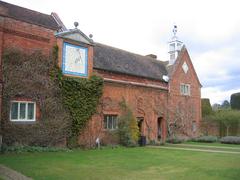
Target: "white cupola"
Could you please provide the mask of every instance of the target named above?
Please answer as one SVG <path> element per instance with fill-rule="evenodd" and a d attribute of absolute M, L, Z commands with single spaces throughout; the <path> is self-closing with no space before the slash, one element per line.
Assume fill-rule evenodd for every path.
<path fill-rule="evenodd" d="M 180 40 L 179 42 L 177 35 L 176 37 L 177 29 L 177 25 L 174 25 L 173 32 L 173 36 L 171 40 L 168 44 L 169 44 L 169 52 L 168 52 L 170 55 L 169 65 L 171 65 L 175 63 L 175 59 L 176 60 L 178 55 L 181 50 L 183 44 Z"/>

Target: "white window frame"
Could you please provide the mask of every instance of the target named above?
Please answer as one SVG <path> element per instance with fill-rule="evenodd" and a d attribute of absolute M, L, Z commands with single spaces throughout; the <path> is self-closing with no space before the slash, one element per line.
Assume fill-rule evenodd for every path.
<path fill-rule="evenodd" d="M 118 129 L 118 122 L 117 115 L 115 114 L 105 114 L 104 117 L 104 122 L 103 126 L 104 124 L 104 129 L 107 130 L 114 130 Z M 113 123 L 114 124 L 112 120 L 112 127 L 109 128 L 109 118 L 114 116 L 115 118 L 116 123 L 115 121 L 116 125 L 116 128 L 113 127 Z M 105 127 L 105 117 L 107 118 L 107 122 L 106 123 L 107 123 L 107 127 Z"/>
<path fill-rule="evenodd" d="M 182 83 L 180 85 L 180 93 L 181 95 L 190 96 L 191 94 L 191 88 L 190 84 L 186 84 Z"/>
<path fill-rule="evenodd" d="M 11 101 L 10 108 L 10 121 L 17 122 L 31 122 L 36 121 L 36 102 L 30 101 L 21 101 L 13 100 L 15 101 Z M 18 103 L 18 116 L 17 114 L 18 118 L 16 119 L 12 119 L 11 115 L 12 113 L 11 114 L 12 108 L 12 104 L 14 103 Z M 27 119 L 28 111 L 28 103 L 33 103 L 34 105 L 34 109 L 33 113 L 34 111 L 33 117 L 35 118 L 31 119 Z M 20 119 L 20 103 L 24 103 L 26 104 L 25 109 L 25 119 Z"/>

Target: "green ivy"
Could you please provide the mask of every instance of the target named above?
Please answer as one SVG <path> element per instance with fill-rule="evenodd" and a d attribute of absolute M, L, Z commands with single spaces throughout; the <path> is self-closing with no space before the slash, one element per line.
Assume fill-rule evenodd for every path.
<path fill-rule="evenodd" d="M 89 78 L 78 78 L 66 76 L 63 76 L 62 71 L 61 73 L 60 67 L 59 69 L 56 63 L 55 66 L 51 72 L 51 77 L 55 77 L 58 81 L 61 91 L 63 98 L 63 103 L 68 110 L 72 119 L 72 124 L 71 133 L 70 137 L 74 137 L 78 136 L 81 130 L 86 126 L 87 122 L 96 111 L 97 106 L 102 95 L 103 87 L 103 79 L 97 75 L 93 75 Z M 53 53 L 54 53 L 53 57 L 57 60 L 58 48 L 54 47 Z"/>
<path fill-rule="evenodd" d="M 98 104 L 99 100 L 102 95 L 103 82 L 102 78 L 95 75 L 94 75 L 87 79 L 81 79 L 77 78 L 67 77 L 64 76 L 61 80 L 61 86 L 63 97 L 64 104 L 68 109 L 71 115 L 72 119 L 72 136 L 76 136 L 79 134 L 80 130 L 84 128 L 87 122 L 96 111 L 96 108 Z"/>

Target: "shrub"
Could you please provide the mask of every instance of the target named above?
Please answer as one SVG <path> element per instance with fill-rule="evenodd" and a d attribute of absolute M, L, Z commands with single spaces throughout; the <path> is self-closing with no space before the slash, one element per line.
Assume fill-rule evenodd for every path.
<path fill-rule="evenodd" d="M 4 153 L 16 153 L 33 152 L 71 152 L 71 150 L 66 148 L 49 147 L 30 146 L 8 146 L 4 145 L 6 146 L 2 146 L 1 152 Z"/>
<path fill-rule="evenodd" d="M 184 140 L 176 137 L 174 138 L 168 138 L 166 141 L 169 143 L 175 144 L 179 144 L 183 142 L 184 142 Z"/>
<path fill-rule="evenodd" d="M 120 139 L 120 143 L 125 146 L 131 147 L 136 146 L 138 145 L 139 133 L 139 129 L 137 123 L 137 121 L 131 110 L 126 104 L 125 100 L 123 100 L 120 104 L 122 111 L 122 112 L 119 118 L 117 119 L 119 120 L 118 129 Z"/>
<path fill-rule="evenodd" d="M 191 141 L 198 142 L 203 142 L 210 143 L 217 142 L 218 138 L 215 136 L 203 136 L 196 138 Z"/>
<path fill-rule="evenodd" d="M 226 136 L 220 139 L 221 144 L 222 143 L 227 144 L 240 144 L 240 137 L 238 136 Z"/>

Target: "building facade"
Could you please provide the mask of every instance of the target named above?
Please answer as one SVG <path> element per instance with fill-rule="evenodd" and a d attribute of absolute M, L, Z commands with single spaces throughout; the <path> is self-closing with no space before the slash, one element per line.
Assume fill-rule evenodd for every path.
<path fill-rule="evenodd" d="M 44 14 L 0 1 L 0 63 L 2 68 L 0 73 L 1 93 L 0 101 L 1 113 L 1 133 L 3 137 L 3 141 L 7 144 L 21 143 L 22 144 L 33 144 L 37 141 L 35 137 L 43 136 L 39 141 L 43 141 L 48 137 L 56 137 L 51 143 L 46 145 L 56 145 L 66 143 L 63 133 L 58 139 L 57 133 L 62 132 L 60 128 L 56 131 L 42 135 L 43 129 L 47 129 L 48 125 L 44 119 L 51 119 L 51 116 L 47 116 L 45 102 L 47 95 L 41 92 L 41 88 L 36 92 L 29 93 L 15 89 L 16 93 L 12 94 L 5 91 L 9 88 L 10 75 L 6 71 L 7 63 L 3 59 L 8 51 L 14 49 L 29 54 L 39 51 L 46 56 L 50 56 L 54 46 L 58 45 L 58 64 L 65 76 L 71 76 L 79 78 L 89 78 L 92 74 L 96 74 L 102 77 L 104 81 L 103 94 L 97 109 L 97 113 L 92 116 L 87 125 L 79 137 L 79 144 L 91 146 L 95 143 L 96 138 L 100 138 L 100 141 L 105 144 L 113 144 L 118 143 L 118 137 L 114 134 L 117 130 L 118 117 L 121 113 L 121 111 L 119 103 L 124 99 L 126 103 L 131 109 L 137 120 L 141 136 L 146 137 L 147 141 L 164 142 L 168 136 L 180 136 L 187 138 L 198 136 L 201 117 L 201 94 L 200 90 L 201 86 L 187 50 L 175 36 L 170 43 L 170 63 L 157 60 L 157 56 L 151 55 L 143 56 L 105 45 L 95 42 L 77 28 L 78 23 L 75 23 L 75 28 L 68 31 L 56 13 L 49 15 Z M 16 135 L 16 129 L 20 129 L 24 127 L 20 134 Z M 32 128 L 36 129 L 31 133 L 25 130 Z M 59 115 L 60 120 L 62 117 L 70 118 L 64 115 Z M 55 111 L 63 112 L 63 109 L 55 109 Z M 29 83 L 37 83 L 32 79 Z M 18 76 L 16 71 L 12 76 Z M 44 87 L 49 88 L 45 82 Z M 21 68 L 25 67 L 23 62 Z M 54 124 L 54 120 L 49 121 Z"/>

